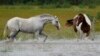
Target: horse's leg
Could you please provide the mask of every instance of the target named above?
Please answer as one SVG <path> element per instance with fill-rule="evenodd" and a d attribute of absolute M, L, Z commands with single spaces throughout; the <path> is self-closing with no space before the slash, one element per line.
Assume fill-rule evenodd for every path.
<path fill-rule="evenodd" d="M 44 33 L 42 32 L 39 34 L 45 36 L 44 43 L 46 41 L 48 36 Z"/>
<path fill-rule="evenodd" d="M 90 35 L 90 32 L 87 32 L 86 34 L 86 38 L 91 39 L 89 40 L 94 40 L 93 36 L 92 38 L 88 35 Z"/>
<path fill-rule="evenodd" d="M 77 41 L 79 41 L 78 29 L 77 31 L 76 26 L 74 26 L 74 30 L 76 34 L 75 35 L 76 39 L 77 37 Z"/>
<path fill-rule="evenodd" d="M 95 37 L 95 36 L 93 32 L 90 32 L 90 36 L 92 37 L 88 37 L 93 41 Z"/>
<path fill-rule="evenodd" d="M 35 37 L 38 41 L 39 37 L 39 31 L 36 31 L 35 33 Z"/>
<path fill-rule="evenodd" d="M 48 36 L 43 32 L 43 30 L 42 28 L 39 32 L 39 35 L 45 36 L 44 42 L 45 42 Z"/>
<path fill-rule="evenodd" d="M 75 36 L 77 41 L 79 41 L 79 36 L 78 32 L 74 32 L 76 33 Z"/>
<path fill-rule="evenodd" d="M 77 37 L 77 41 L 79 41 L 83 39 L 83 33 L 81 32 L 76 32 L 76 35 L 75 36 Z"/>
<path fill-rule="evenodd" d="M 9 36 L 9 39 L 13 41 L 16 37 L 16 35 L 20 32 L 18 31 L 13 31 L 15 32 L 11 32 Z"/>
<path fill-rule="evenodd" d="M 81 32 L 79 32 L 80 36 L 79 34 L 79 39 L 82 40 L 83 38 L 83 33 Z"/>

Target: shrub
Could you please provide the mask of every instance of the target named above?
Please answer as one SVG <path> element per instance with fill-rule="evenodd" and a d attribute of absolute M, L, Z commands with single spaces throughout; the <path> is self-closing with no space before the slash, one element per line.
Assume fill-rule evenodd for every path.
<path fill-rule="evenodd" d="M 86 6 L 82 4 L 81 5 L 80 3 L 79 8 L 84 8 Z"/>
<path fill-rule="evenodd" d="M 94 18 L 92 15 L 88 14 L 87 15 L 92 22 Z"/>
<path fill-rule="evenodd" d="M 96 19 L 100 20 L 100 12 L 98 12 L 96 16 Z"/>
<path fill-rule="evenodd" d="M 60 6 L 63 8 L 70 8 L 71 6 L 71 4 L 67 3 L 65 3 Z"/>
<path fill-rule="evenodd" d="M 91 4 L 87 6 L 92 9 L 97 7 L 95 6 L 97 5 Z"/>
<path fill-rule="evenodd" d="M 41 5 L 40 8 L 47 8 L 47 9 L 51 8 L 55 8 L 57 7 L 53 4 L 48 4 L 50 5 L 47 4 L 43 4 L 45 5 Z"/>

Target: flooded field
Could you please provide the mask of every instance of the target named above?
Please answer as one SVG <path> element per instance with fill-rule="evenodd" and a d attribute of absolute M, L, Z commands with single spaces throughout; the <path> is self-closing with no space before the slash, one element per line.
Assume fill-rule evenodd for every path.
<path fill-rule="evenodd" d="M 100 38 L 99 40 L 100 35 L 97 35 L 94 41 L 86 40 L 79 41 L 72 39 L 74 40 L 70 40 L 62 39 L 56 40 L 48 39 L 45 43 L 41 42 L 36 42 L 33 40 L 29 40 L 31 39 L 24 41 L 16 41 L 12 43 L 5 43 L 4 41 L 0 41 L 0 56 L 100 56 Z"/>

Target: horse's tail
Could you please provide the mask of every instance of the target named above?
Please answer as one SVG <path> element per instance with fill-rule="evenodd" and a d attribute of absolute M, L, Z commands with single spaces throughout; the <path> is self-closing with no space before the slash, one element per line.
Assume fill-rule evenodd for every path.
<path fill-rule="evenodd" d="M 4 38 L 8 37 L 7 36 L 7 31 L 8 29 L 7 24 L 4 28 L 3 35 Z"/>

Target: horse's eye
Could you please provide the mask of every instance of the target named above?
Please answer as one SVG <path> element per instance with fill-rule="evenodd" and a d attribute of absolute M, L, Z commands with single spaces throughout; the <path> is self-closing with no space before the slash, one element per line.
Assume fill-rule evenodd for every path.
<path fill-rule="evenodd" d="M 58 23 L 58 21 L 55 22 Z"/>

